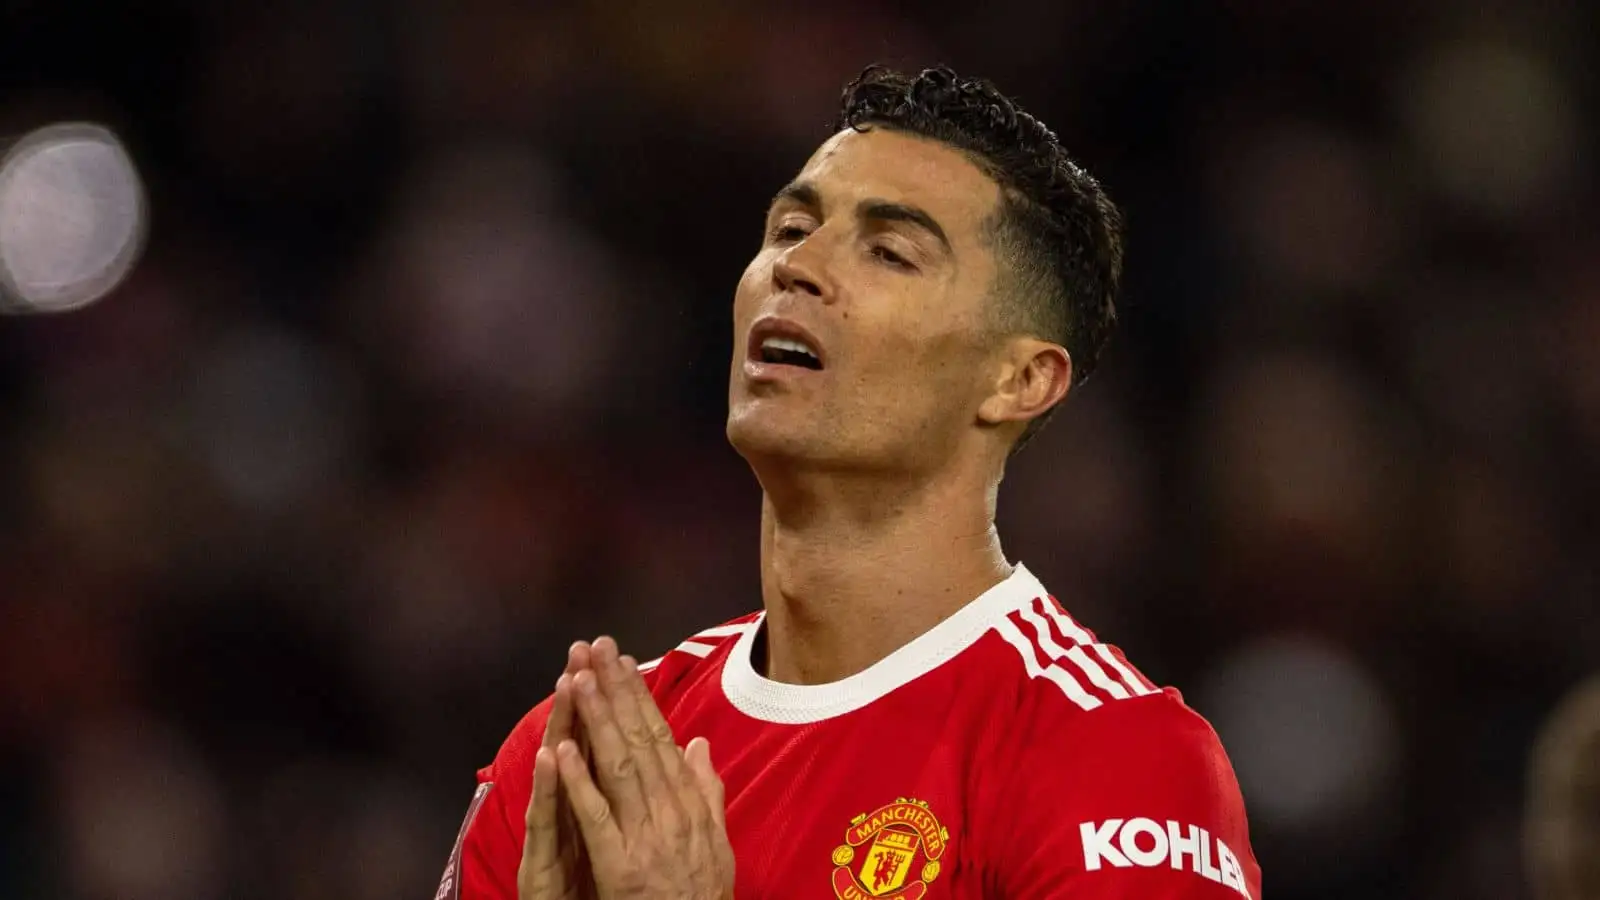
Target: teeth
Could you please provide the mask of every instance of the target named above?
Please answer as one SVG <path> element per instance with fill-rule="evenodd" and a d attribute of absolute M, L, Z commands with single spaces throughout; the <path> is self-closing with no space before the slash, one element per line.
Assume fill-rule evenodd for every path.
<path fill-rule="evenodd" d="M 780 337 L 767 337 L 761 344 L 762 349 L 769 349 L 803 353 L 816 359 L 817 354 L 811 348 L 800 342 L 792 339 Z"/>

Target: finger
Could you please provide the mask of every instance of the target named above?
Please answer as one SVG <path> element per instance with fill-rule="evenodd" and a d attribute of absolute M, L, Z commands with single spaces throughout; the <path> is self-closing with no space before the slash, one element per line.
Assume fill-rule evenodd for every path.
<path fill-rule="evenodd" d="M 564 672 L 556 684 L 553 704 L 541 745 L 554 748 L 563 740 L 576 737 L 573 704 L 570 690 L 563 691 L 563 684 L 570 688 L 571 677 L 592 665 L 592 648 L 586 641 L 576 641 L 570 647 Z"/>
<path fill-rule="evenodd" d="M 620 661 L 626 673 L 626 679 L 638 705 L 651 726 L 657 760 L 662 769 L 665 782 L 669 786 L 667 793 L 676 797 L 676 811 L 685 815 L 692 821 L 705 814 L 708 807 L 700 794 L 693 775 L 684 762 L 684 750 L 675 743 L 669 723 L 665 719 L 638 670 L 636 660 L 625 656 Z"/>
<path fill-rule="evenodd" d="M 708 807 L 714 820 L 719 828 L 726 828 L 725 810 L 725 790 L 722 780 L 717 774 L 711 760 L 709 741 L 702 736 L 691 740 L 684 753 L 685 763 L 693 774 L 695 784 L 702 799 Z"/>
<path fill-rule="evenodd" d="M 725 789 L 721 778 L 717 774 L 712 763 L 709 741 L 701 737 L 692 740 L 684 752 L 686 768 L 692 770 L 698 791 L 709 812 L 715 833 L 704 835 L 711 843 L 724 884 L 730 892 L 735 879 L 736 862 L 727 833 Z"/>
<path fill-rule="evenodd" d="M 577 726 L 571 695 L 569 691 L 565 704 L 566 714 L 557 720 L 552 710 L 552 719 L 561 723 L 558 733 L 552 736 L 553 740 L 546 740 L 545 745 L 553 748 L 559 745 L 560 741 L 570 737 L 576 739 L 584 756 L 588 758 L 587 738 Z M 570 646 L 564 675 L 574 677 L 578 672 L 592 667 L 592 649 L 590 643 L 583 641 L 576 641 Z M 561 682 L 558 678 L 558 695 Z M 570 677 L 567 682 L 570 688 Z"/>
<path fill-rule="evenodd" d="M 550 784 L 554 803 L 555 843 L 558 849 L 569 846 L 567 837 L 574 833 L 573 815 L 565 791 L 556 772 L 554 752 L 563 742 L 576 739 L 581 755 L 588 760 L 587 736 L 577 724 L 572 673 L 563 673 L 556 682 L 551 709 L 541 744 L 541 749 L 535 758 L 535 775 L 537 779 L 539 760 L 546 748 L 550 751 L 549 760 Z M 588 662 L 586 644 L 584 662 Z M 531 801 L 529 815 L 533 815 Z"/>
<path fill-rule="evenodd" d="M 631 825 L 644 820 L 648 815 L 638 776 L 638 764 L 619 727 L 611 703 L 601 692 L 596 674 L 590 669 L 574 677 L 579 718 L 589 737 L 596 777 L 600 789 L 622 821 Z"/>
<path fill-rule="evenodd" d="M 592 653 L 592 646 L 586 641 L 576 641 L 570 646 L 567 664 L 566 673 L 574 675 L 579 671 L 592 667 L 591 657 Z"/>
<path fill-rule="evenodd" d="M 540 745 L 555 749 L 563 740 L 570 739 L 577 741 L 581 753 L 587 761 L 592 759 L 586 734 L 580 726 L 576 716 L 573 683 L 573 675 L 589 667 L 591 662 L 591 651 L 588 644 L 580 641 L 575 643 L 569 651 L 568 668 L 558 679 L 553 694 L 552 707 Z"/>
<path fill-rule="evenodd" d="M 572 674 L 564 673 L 557 680 L 554 690 L 552 703 L 541 745 L 553 749 L 563 741 L 573 737 L 575 719 L 572 692 Z"/>
<path fill-rule="evenodd" d="M 560 780 L 570 799 L 580 833 L 591 858 L 603 862 L 616 860 L 621 848 L 621 835 L 610 804 L 590 776 L 588 769 L 575 743 L 567 740 L 556 749 L 556 759 Z"/>
<path fill-rule="evenodd" d="M 640 702 L 629 680 L 630 676 L 619 657 L 615 640 L 603 636 L 595 642 L 593 655 L 595 668 L 603 692 L 610 701 L 620 730 L 637 764 L 639 781 L 646 798 L 656 794 L 671 796 L 656 745 L 659 739 L 640 706 Z M 670 729 L 665 738 L 671 743 Z"/>
<path fill-rule="evenodd" d="M 530 800 L 525 817 L 525 831 L 522 858 L 518 873 L 519 893 L 524 896 L 536 895 L 550 886 L 550 881 L 559 868 L 559 848 L 557 806 L 557 789 L 559 774 L 553 749 L 542 747 L 536 753 L 533 768 L 533 782 Z"/>
<path fill-rule="evenodd" d="M 624 672 L 624 681 L 633 694 L 636 704 L 653 739 L 657 756 L 664 778 L 669 782 L 682 782 L 682 755 L 673 737 L 671 729 L 638 669 L 637 662 L 630 656 L 624 656 L 619 660 Z"/>

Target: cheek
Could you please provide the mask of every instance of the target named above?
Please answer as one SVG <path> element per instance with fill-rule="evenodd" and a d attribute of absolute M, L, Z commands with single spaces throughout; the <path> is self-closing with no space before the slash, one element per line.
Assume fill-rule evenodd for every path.
<path fill-rule="evenodd" d="M 883 330 L 869 352 L 872 362 L 869 370 L 863 372 L 860 388 L 870 404 L 883 408 L 887 417 L 903 422 L 941 420 L 940 411 L 962 407 L 970 395 L 976 368 L 983 361 L 972 353 L 965 335 L 946 331 L 929 333 L 922 323 L 898 323 L 898 327 Z"/>
<path fill-rule="evenodd" d="M 937 384 L 940 391 L 948 391 L 952 385 L 969 383 L 976 367 L 981 361 L 981 356 L 975 354 L 970 330 L 960 323 L 936 323 L 925 321 L 908 324 L 893 355 L 903 361 L 902 368 L 914 371 L 919 379 L 930 384 Z"/>
<path fill-rule="evenodd" d="M 743 272 L 736 286 L 734 301 L 736 318 L 742 310 L 747 310 L 758 295 L 758 289 L 770 281 L 771 260 L 769 254 L 761 253 L 751 260 Z"/>

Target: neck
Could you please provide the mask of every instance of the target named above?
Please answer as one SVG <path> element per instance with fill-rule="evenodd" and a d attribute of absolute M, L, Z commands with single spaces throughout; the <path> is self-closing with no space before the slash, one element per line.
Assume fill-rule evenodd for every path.
<path fill-rule="evenodd" d="M 890 485 L 882 478 L 827 476 L 785 480 L 778 491 L 765 479 L 761 549 L 763 602 L 766 610 L 766 675 L 776 681 L 801 684 L 827 683 L 859 673 L 939 623 L 1009 574 L 993 522 L 998 483 L 979 472 L 972 477 L 913 479 Z"/>

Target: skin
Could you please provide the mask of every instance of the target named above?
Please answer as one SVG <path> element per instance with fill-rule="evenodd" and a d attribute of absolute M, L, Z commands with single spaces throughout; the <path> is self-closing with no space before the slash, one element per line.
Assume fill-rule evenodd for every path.
<path fill-rule="evenodd" d="M 994 525 L 995 501 L 1008 452 L 1028 422 L 1062 400 L 1071 385 L 1071 360 L 1061 345 L 993 328 L 997 278 L 1004 266 L 990 241 L 1001 188 L 962 153 L 936 142 L 883 129 L 840 132 L 820 147 L 768 211 L 764 240 L 736 287 L 727 435 L 763 485 L 761 562 L 767 677 L 789 683 L 826 683 L 858 673 L 924 632 L 1010 574 Z M 520 899 L 732 897 L 734 863 L 723 819 L 722 787 L 702 737 L 680 748 L 631 660 L 618 654 L 614 640 L 574 646 L 535 765 L 519 891 Z M 770 315 L 784 318 L 811 333 L 824 359 L 822 372 L 751 364 L 751 329 Z M 574 829 L 588 852 L 589 879 L 575 850 Z M 591 762 L 576 739 L 590 739 Z"/>
<path fill-rule="evenodd" d="M 723 786 L 711 763 L 709 742 L 699 737 L 680 748 L 631 657 L 620 655 L 614 639 L 602 637 L 586 650 L 590 667 L 561 676 L 551 720 L 559 713 L 563 724 L 547 727 L 546 740 L 536 753 L 519 885 L 521 900 L 546 900 L 594 897 L 604 900 L 722 900 L 733 897 L 734 857 L 726 831 Z M 587 857 L 589 872 L 569 854 L 577 840 L 561 831 L 563 811 L 569 811 Z M 589 761 L 575 739 L 552 736 L 553 731 L 570 733 L 576 722 L 590 742 L 593 758 Z"/>
<path fill-rule="evenodd" d="M 998 261 L 990 236 L 1001 188 L 962 153 L 932 140 L 878 129 L 840 132 L 820 147 L 793 182 L 814 188 L 817 204 L 780 195 L 768 213 L 766 238 L 736 288 L 727 434 L 762 484 L 762 585 L 767 627 L 767 675 L 785 683 L 826 683 L 859 672 L 933 626 L 1010 573 L 994 527 L 996 497 L 1007 454 L 1027 423 L 1064 398 L 1071 381 L 1071 361 L 1062 346 L 1024 335 L 999 335 L 992 326 Z M 771 381 L 752 378 L 745 367 L 748 330 L 764 314 L 796 320 L 817 338 L 825 354 L 825 371 Z M 860 207 L 880 200 L 922 210 L 941 226 L 943 242 L 913 223 L 862 218 Z"/>
<path fill-rule="evenodd" d="M 579 741 L 573 686 L 574 675 L 593 669 L 592 647 L 581 640 L 570 647 L 567 665 L 556 684 L 552 708 L 540 748 L 536 755 L 534 785 L 525 821 L 526 828 L 523 857 L 519 866 L 518 883 L 520 900 L 591 900 L 596 894 L 589 857 L 570 804 L 560 787 L 555 771 L 555 753 L 562 744 Z"/>

